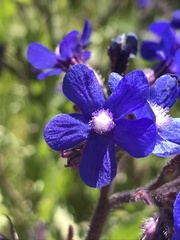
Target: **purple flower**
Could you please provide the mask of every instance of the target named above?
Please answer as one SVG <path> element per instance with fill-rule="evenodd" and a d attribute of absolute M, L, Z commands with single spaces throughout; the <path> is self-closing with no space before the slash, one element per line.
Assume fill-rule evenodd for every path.
<path fill-rule="evenodd" d="M 153 33 L 157 35 L 158 39 L 159 40 L 155 40 L 143 41 L 140 50 L 142 58 L 149 61 L 158 61 L 158 63 L 154 67 L 155 72 L 155 76 L 158 77 L 165 73 L 172 73 L 176 74 L 180 76 L 179 61 L 180 63 L 180 37 L 176 29 L 180 28 L 180 10 L 176 10 L 172 15 L 172 17 L 170 21 L 161 21 L 155 22 L 150 25 L 149 30 Z"/>
<path fill-rule="evenodd" d="M 175 232 L 171 239 L 172 240 L 179 240 L 180 238 L 180 192 L 179 192 L 176 198 L 174 205 L 174 224 Z"/>
<path fill-rule="evenodd" d="M 84 141 L 87 141 L 82 154 L 79 167 L 80 175 L 83 181 L 89 186 L 98 188 L 108 185 L 116 175 L 116 170 L 115 143 L 130 154 L 135 157 L 144 157 L 151 153 L 155 145 L 156 133 L 156 127 L 154 123 L 151 119 L 143 118 L 136 120 L 131 120 L 127 118 L 128 115 L 145 104 L 149 94 L 149 84 L 143 72 L 139 70 L 134 71 L 124 76 L 117 86 L 115 90 L 107 100 L 105 100 L 102 90 L 95 75 L 94 71 L 89 69 L 86 65 L 80 64 L 71 67 L 65 75 L 62 88 L 65 96 L 71 101 L 75 103 L 83 114 L 74 113 L 70 114 L 60 114 L 54 117 L 46 126 L 44 130 L 44 138 L 50 147 L 57 151 L 63 151 L 72 148 Z"/>
<path fill-rule="evenodd" d="M 150 92 L 149 103 L 154 113 L 157 129 L 157 139 L 155 147 L 152 153 L 158 156 L 162 156 L 162 157 L 175 155 L 180 153 L 180 136 L 179 132 L 180 126 L 180 118 L 172 118 L 169 114 L 169 109 L 175 102 L 178 95 L 177 77 L 169 75 L 164 75 L 157 79 L 155 83 L 153 84 Z M 153 118 L 153 116 L 147 111 L 146 105 L 140 110 L 135 111 L 136 118 L 139 118 L 143 116 Z"/>
<path fill-rule="evenodd" d="M 85 63 L 90 57 L 90 52 L 83 50 L 87 47 L 92 31 L 92 27 L 90 21 L 86 20 L 82 34 L 79 40 L 78 38 L 79 32 L 76 30 L 69 32 L 59 44 L 56 50 L 56 52 L 52 52 L 47 48 L 43 45 L 35 42 L 30 44 L 27 51 L 27 57 L 29 62 L 36 68 L 43 71 L 39 75 L 38 73 L 37 79 L 43 79 L 49 76 L 54 75 L 60 74 L 65 71 L 66 72 L 70 66 L 79 63 Z"/>
<path fill-rule="evenodd" d="M 180 154 L 180 118 L 172 118 L 169 114 L 169 109 L 176 101 L 178 94 L 178 88 L 177 77 L 167 74 L 162 76 L 156 80 L 156 82 L 152 85 L 149 96 L 148 101 L 143 107 L 133 112 L 137 119 L 144 117 L 152 119 L 156 122 L 157 130 L 157 138 L 155 147 L 152 153 L 158 156 L 164 157 L 173 155 Z M 113 92 L 116 88 L 116 87 L 120 80 L 118 76 L 114 73 L 110 75 L 109 86 Z"/>

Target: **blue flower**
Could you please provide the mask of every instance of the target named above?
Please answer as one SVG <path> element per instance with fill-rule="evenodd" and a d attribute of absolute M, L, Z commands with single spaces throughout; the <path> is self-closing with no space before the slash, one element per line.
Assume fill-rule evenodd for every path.
<path fill-rule="evenodd" d="M 176 198 L 174 205 L 174 224 L 175 232 L 171 239 L 172 240 L 179 240 L 180 238 L 180 192 L 179 192 Z"/>
<path fill-rule="evenodd" d="M 147 103 L 141 108 L 133 112 L 137 119 L 145 117 L 152 119 L 156 122 L 157 130 L 157 138 L 155 147 L 152 153 L 158 156 L 164 157 L 167 156 L 175 155 L 180 153 L 180 118 L 172 118 L 169 114 L 169 109 L 176 101 L 178 95 L 178 91 L 177 78 L 174 76 L 166 74 L 162 76 L 156 80 L 156 82 L 152 85 L 148 99 L 148 103 Z M 111 73 L 109 81 L 109 86 L 113 92 L 116 88 L 117 84 L 119 83 L 120 79 L 118 75 L 114 73 Z"/>
<path fill-rule="evenodd" d="M 180 28 L 180 10 L 176 10 L 172 15 L 171 21 L 161 21 L 155 22 L 150 25 L 149 29 L 152 33 L 156 34 L 159 40 L 155 40 L 143 41 L 140 50 L 142 58 L 149 61 L 158 61 L 158 63 L 154 67 L 155 72 L 155 76 L 158 77 L 165 73 L 172 73 L 176 74 L 180 76 L 179 61 L 180 63 L 180 37 L 176 29 Z"/>
<path fill-rule="evenodd" d="M 152 153 L 158 156 L 162 157 L 175 155 L 180 153 L 180 118 L 172 118 L 169 114 L 169 108 L 175 103 L 178 93 L 177 78 L 170 75 L 164 75 L 157 79 L 155 83 L 153 84 L 150 92 L 149 103 L 154 113 L 157 129 L 157 139 L 155 147 Z M 146 105 L 140 110 L 134 111 L 137 118 L 144 116 L 144 117 L 148 117 L 148 114 L 152 119 L 152 115 L 146 110 Z"/>
<path fill-rule="evenodd" d="M 156 127 L 153 120 L 146 118 L 142 118 L 138 120 L 131 120 L 127 118 L 128 115 L 145 104 L 149 94 L 149 84 L 144 74 L 141 70 L 137 70 L 125 75 L 109 98 L 105 100 L 102 90 L 95 75 L 94 71 L 89 69 L 86 65 L 78 64 L 71 67 L 65 75 L 62 88 L 65 96 L 71 101 L 75 103 L 83 114 L 74 113 L 70 114 L 60 114 L 54 117 L 46 126 L 44 130 L 44 137 L 49 146 L 56 151 L 61 151 L 72 148 L 82 142 L 87 141 L 82 154 L 79 167 L 80 175 L 83 181 L 89 186 L 98 188 L 108 185 L 116 175 L 116 170 L 115 143 L 130 154 L 135 157 L 144 157 L 150 154 L 155 146 L 156 136 Z"/>
<path fill-rule="evenodd" d="M 37 79 L 43 79 L 49 76 L 54 75 L 60 74 L 65 71 L 66 72 L 70 66 L 79 63 L 85 63 L 90 57 L 90 52 L 83 50 L 87 47 L 92 31 L 92 27 L 90 21 L 86 20 L 84 28 L 80 39 L 78 39 L 79 32 L 76 30 L 69 32 L 59 44 L 57 48 L 55 53 L 51 51 L 43 45 L 35 42 L 30 44 L 27 51 L 27 57 L 29 62 L 36 68 L 43 71 L 39 75 L 38 73 Z"/>

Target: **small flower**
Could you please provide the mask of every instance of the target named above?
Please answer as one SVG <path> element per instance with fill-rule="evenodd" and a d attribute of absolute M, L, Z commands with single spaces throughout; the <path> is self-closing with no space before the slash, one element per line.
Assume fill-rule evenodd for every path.
<path fill-rule="evenodd" d="M 176 101 L 178 94 L 178 88 L 177 77 L 172 75 L 167 75 L 162 76 L 156 80 L 156 82 L 152 85 L 149 96 L 148 101 L 142 108 L 140 108 L 133 112 L 136 118 L 139 119 L 143 117 L 152 119 L 156 122 L 157 130 L 157 139 L 155 147 L 152 153 L 158 156 L 162 157 L 175 155 L 180 153 L 180 118 L 172 118 L 169 114 L 169 109 Z M 114 73 L 110 75 L 109 84 L 111 90 L 114 91 L 116 87 L 121 79 L 117 76 L 118 75 Z"/>
<path fill-rule="evenodd" d="M 149 99 L 149 103 L 154 113 L 157 129 L 157 141 L 154 149 L 152 153 L 158 156 L 162 157 L 175 155 L 180 153 L 180 118 L 172 118 L 169 114 L 169 109 L 175 102 L 178 94 L 177 77 L 169 75 L 164 75 L 159 78 L 156 81 L 152 86 Z M 135 111 L 135 116 L 138 118 L 143 116 L 148 117 L 149 113 L 145 110 L 146 106 L 140 110 Z M 152 118 L 152 115 L 149 116 Z"/>
<path fill-rule="evenodd" d="M 57 75 L 67 71 L 69 67 L 75 64 L 80 63 L 85 63 L 90 57 L 90 52 L 84 50 L 87 46 L 89 42 L 90 36 L 92 31 L 92 27 L 90 21 L 86 20 L 82 34 L 79 40 L 78 38 L 79 32 L 76 30 L 69 32 L 59 44 L 55 52 L 52 52 L 47 48 L 43 45 L 35 42 L 30 44 L 27 51 L 27 57 L 29 62 L 36 68 L 43 71 L 39 75 L 38 73 L 37 79 L 43 79 L 49 76 L 53 75 Z"/>
<path fill-rule="evenodd" d="M 172 73 L 176 74 L 180 76 L 179 64 L 180 60 L 180 37 L 176 29 L 180 28 L 180 10 L 176 10 L 172 15 L 172 17 L 170 21 L 161 21 L 155 22 L 150 25 L 149 30 L 153 33 L 157 35 L 158 39 L 159 40 L 155 40 L 143 41 L 140 50 L 142 58 L 149 61 L 158 61 L 158 63 L 154 67 L 155 72 L 155 76 L 158 77 L 166 73 Z"/>
<path fill-rule="evenodd" d="M 54 117 L 46 126 L 44 130 L 44 138 L 50 147 L 57 151 L 63 151 L 74 147 L 86 140 L 79 166 L 80 175 L 83 181 L 89 186 L 98 188 L 108 185 L 115 176 L 117 167 L 115 155 L 115 143 L 130 154 L 135 157 L 144 157 L 150 154 L 154 148 L 156 136 L 156 127 L 154 123 L 151 119 L 143 118 L 136 120 L 125 119 L 127 115 L 141 107 L 146 103 L 149 93 L 149 85 L 147 79 L 142 71 L 138 70 L 127 74 L 119 83 L 115 90 L 107 100 L 105 100 L 103 93 L 93 70 L 89 69 L 86 65 L 78 64 L 71 67 L 65 75 L 62 88 L 65 96 L 71 101 L 75 103 L 83 114 L 74 113 L 70 114 L 60 114 Z"/>
<path fill-rule="evenodd" d="M 171 239 L 172 240 L 179 240 L 180 238 L 180 192 L 179 192 L 176 198 L 174 205 L 174 224 L 175 232 Z"/>

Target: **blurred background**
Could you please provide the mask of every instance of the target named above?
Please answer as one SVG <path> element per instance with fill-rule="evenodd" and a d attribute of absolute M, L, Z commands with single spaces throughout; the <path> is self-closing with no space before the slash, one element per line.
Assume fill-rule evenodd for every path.
<path fill-rule="evenodd" d="M 66 160 L 60 158 L 60 154 L 50 149 L 43 139 L 43 130 L 46 123 L 54 116 L 59 113 L 69 113 L 73 111 L 73 106 L 62 94 L 57 92 L 57 84 L 62 81 L 63 75 L 48 78 L 43 81 L 37 80 L 35 72 L 28 62 L 26 56 L 27 47 L 32 42 L 40 42 L 53 51 L 59 42 L 69 31 L 76 29 L 81 33 L 86 17 L 92 22 L 93 32 L 88 49 L 93 53 L 89 62 L 107 81 L 110 71 L 110 63 L 107 52 L 111 39 L 123 33 L 135 32 L 140 42 L 149 38 L 148 26 L 152 21 L 160 19 L 169 19 L 174 10 L 180 8 L 180 4 L 178 0 L 166 1 L 150 1 L 150 5 L 146 7 L 140 7 L 135 0 L 90 0 L 51 0 L 0 0 L 0 232 L 10 238 L 8 221 L 4 214 L 10 217 L 19 236 L 23 240 L 32 239 L 41 240 L 66 239 L 69 224 L 74 225 L 75 240 L 82 239 L 88 227 L 88 223 L 98 198 L 99 190 L 90 188 L 82 182 L 77 171 L 73 171 L 69 168 L 65 168 Z M 141 234 L 139 227 L 145 219 L 157 210 L 142 203 L 136 203 L 114 209 L 111 213 L 104 229 L 102 240 L 124 239 L 135 240 L 140 238 Z M 145 159 L 133 159 L 125 155 L 121 170 L 116 179 L 115 191 L 121 191 L 138 187 L 147 183 L 154 178 L 167 159 L 150 156 Z M 152 65 L 142 60 L 139 55 L 129 64 L 128 71 L 135 69 L 142 69 Z M 174 116 L 180 116 L 179 107 L 174 107 L 173 112 Z"/>

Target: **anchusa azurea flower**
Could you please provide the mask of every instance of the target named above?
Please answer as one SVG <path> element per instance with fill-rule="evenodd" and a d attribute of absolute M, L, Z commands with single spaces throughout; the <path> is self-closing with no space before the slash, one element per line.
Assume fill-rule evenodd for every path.
<path fill-rule="evenodd" d="M 155 22 L 150 25 L 149 29 L 152 33 L 156 34 L 158 39 L 156 40 L 147 40 L 142 42 L 141 48 L 140 50 L 142 58 L 149 61 L 157 61 L 158 63 L 154 65 L 153 69 L 154 71 L 154 77 L 152 77 L 151 81 L 154 81 L 155 79 L 163 74 L 168 73 L 172 73 L 176 74 L 180 77 L 179 63 L 180 61 L 180 34 L 175 30 L 180 29 L 180 10 L 176 10 L 172 15 L 172 17 L 170 21 L 159 21 Z"/>
<path fill-rule="evenodd" d="M 69 32 L 59 44 L 55 52 L 52 52 L 47 48 L 43 45 L 35 42 L 30 44 L 27 51 L 27 57 L 29 62 L 37 69 L 38 69 L 42 72 L 37 75 L 37 79 L 43 79 L 49 76 L 53 75 L 57 75 L 67 71 L 69 68 L 71 66 L 78 63 L 85 63 L 90 57 L 90 51 L 84 50 L 89 43 L 90 38 L 92 30 L 91 24 L 89 20 L 86 20 L 82 34 L 80 38 L 78 38 L 79 32 L 76 30 Z"/>
<path fill-rule="evenodd" d="M 148 118 L 143 118 L 136 120 L 130 120 L 127 115 L 146 104 L 149 93 L 149 84 L 147 78 L 141 70 L 136 70 L 125 75 L 119 83 L 114 91 L 106 101 L 94 71 L 89 69 L 86 65 L 78 64 L 71 67 L 65 75 L 62 87 L 64 95 L 71 101 L 75 103 L 82 113 L 60 114 L 54 117 L 46 126 L 44 132 L 44 138 L 50 147 L 57 151 L 63 151 L 74 147 L 85 140 L 87 141 L 84 147 L 79 167 L 80 175 L 83 181 L 88 185 L 92 187 L 102 187 L 108 185 L 116 175 L 116 170 L 115 143 L 134 157 L 144 157 L 150 154 L 154 148 L 156 141 L 156 127 L 154 121 Z"/>
<path fill-rule="evenodd" d="M 133 112 L 133 113 L 137 119 L 145 117 L 152 119 L 156 122 L 157 130 L 157 138 L 155 147 L 152 153 L 162 157 L 174 155 L 180 153 L 180 137 L 179 133 L 180 127 L 180 118 L 172 118 L 169 114 L 169 109 L 176 101 L 178 94 L 178 83 L 176 75 L 171 75 L 167 74 L 162 76 L 156 80 L 156 82 L 152 85 L 148 99 L 148 102 L 142 107 Z M 109 85 L 112 91 L 114 91 L 119 81 L 121 80 L 117 74 L 113 73 L 113 80 L 111 77 L 109 80 Z M 149 106 L 151 107 L 152 111 L 149 111 Z"/>
<path fill-rule="evenodd" d="M 151 89 L 148 103 L 151 107 L 155 116 L 155 118 L 157 129 L 157 139 L 155 147 L 152 153 L 159 156 L 163 157 L 168 156 L 175 155 L 180 153 L 180 137 L 179 133 L 180 127 L 180 118 L 172 118 L 169 114 L 169 110 L 176 101 L 178 94 L 178 84 L 176 76 L 172 76 L 167 74 L 162 76 L 156 80 L 156 82 L 152 85 Z M 146 109 L 146 105 L 141 109 L 135 111 L 135 116 L 138 118 L 144 116 L 148 117 L 151 113 Z M 154 116 L 150 116 L 152 118 Z"/>

